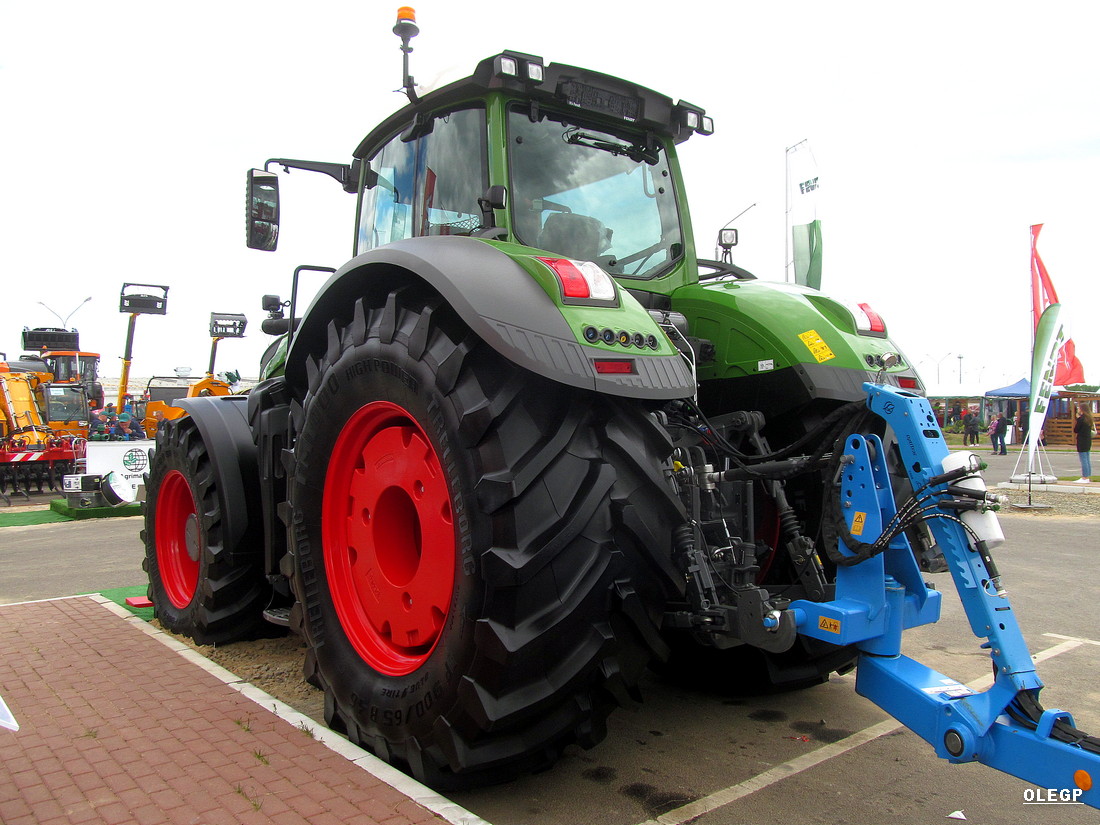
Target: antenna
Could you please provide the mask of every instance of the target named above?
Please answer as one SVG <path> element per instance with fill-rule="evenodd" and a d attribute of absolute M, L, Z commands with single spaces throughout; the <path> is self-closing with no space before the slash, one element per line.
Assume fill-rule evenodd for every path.
<path fill-rule="evenodd" d="M 415 82 L 409 71 L 409 54 L 413 51 L 409 41 L 420 33 L 415 21 L 415 9 L 406 6 L 398 8 L 397 21 L 392 31 L 401 38 L 402 44 L 400 48 L 403 53 L 403 75 L 402 88 L 408 96 L 410 102 L 414 104 L 418 102 L 418 97 L 415 91 Z"/>

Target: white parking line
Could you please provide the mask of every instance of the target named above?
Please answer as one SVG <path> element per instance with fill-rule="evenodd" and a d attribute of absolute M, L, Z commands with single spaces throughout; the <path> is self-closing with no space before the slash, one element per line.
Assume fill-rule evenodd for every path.
<path fill-rule="evenodd" d="M 1054 633 L 1044 633 L 1043 635 L 1047 637 L 1061 639 L 1076 642 L 1080 644 L 1088 644 L 1098 646 L 1100 646 L 1100 641 L 1093 640 L 1085 638 L 1068 636 Z"/>
<path fill-rule="evenodd" d="M 785 762 L 734 786 L 721 790 L 648 821 L 642 825 L 678 825 L 708 813 L 782 780 L 795 775 L 868 742 L 903 728 L 895 719 L 888 719 L 854 734 L 846 738 Z"/>
<path fill-rule="evenodd" d="M 866 743 L 905 728 L 894 719 L 888 719 L 858 732 L 846 738 L 785 762 L 733 786 L 718 791 L 644 822 L 640 825 L 681 825 L 785 779 L 791 777 L 833 758 L 844 754 Z M 1043 635 L 1064 640 L 1060 643 L 1035 654 L 1032 659 L 1037 663 L 1065 653 L 1084 644 L 1100 645 L 1100 642 L 1048 633 Z M 989 687 L 994 681 L 991 673 L 966 683 L 971 687 L 980 690 Z"/>

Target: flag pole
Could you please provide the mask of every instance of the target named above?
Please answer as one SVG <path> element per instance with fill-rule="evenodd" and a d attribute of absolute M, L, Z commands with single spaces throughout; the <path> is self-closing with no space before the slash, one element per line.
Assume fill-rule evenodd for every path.
<path fill-rule="evenodd" d="M 1027 456 L 1027 469 L 1028 501 L 1026 505 L 1013 503 L 1013 507 L 1019 509 L 1051 509 L 1052 505 L 1034 503 L 1032 496 L 1037 464 L 1040 483 L 1046 484 L 1057 481 L 1056 475 L 1042 473 L 1041 433 L 1048 409 L 1057 367 L 1058 353 L 1064 341 L 1064 331 L 1059 317 L 1061 305 L 1055 302 L 1044 307 L 1040 313 L 1040 285 L 1038 275 L 1041 267 L 1037 259 L 1037 227 L 1041 232 L 1042 224 L 1029 226 L 1030 244 L 1030 267 L 1033 326 L 1032 362 L 1031 366 L 1027 437 L 1016 463 L 1017 471 L 1026 450 Z M 1009 481 L 1018 482 L 1019 476 L 1014 472 Z"/>

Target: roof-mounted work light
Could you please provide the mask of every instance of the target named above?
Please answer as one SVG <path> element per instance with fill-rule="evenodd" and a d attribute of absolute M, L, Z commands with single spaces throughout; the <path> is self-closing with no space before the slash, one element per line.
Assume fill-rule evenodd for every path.
<path fill-rule="evenodd" d="M 713 134 L 714 130 L 713 118 L 706 116 L 703 110 L 691 104 L 681 101 L 677 105 L 679 121 L 682 125 L 693 132 L 703 135 Z"/>
<path fill-rule="evenodd" d="M 494 60 L 494 74 L 499 77 L 506 78 L 512 78 L 529 83 L 538 84 L 544 81 L 545 76 L 542 58 L 535 56 L 508 52 L 497 56 Z"/>

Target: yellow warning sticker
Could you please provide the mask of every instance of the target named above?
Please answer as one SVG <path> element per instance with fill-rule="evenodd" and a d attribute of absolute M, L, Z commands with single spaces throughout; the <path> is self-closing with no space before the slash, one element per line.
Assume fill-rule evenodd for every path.
<path fill-rule="evenodd" d="M 867 514 L 864 512 L 857 511 L 854 515 L 850 533 L 854 536 L 859 536 L 863 533 L 866 523 Z"/>
<path fill-rule="evenodd" d="M 820 616 L 818 624 L 819 629 L 828 632 L 838 634 L 841 632 L 841 622 L 836 619 Z"/>
<path fill-rule="evenodd" d="M 819 363 L 835 358 L 835 354 L 816 331 L 812 329 L 802 333 L 798 336 L 808 348 L 811 354 L 815 359 Z"/>

